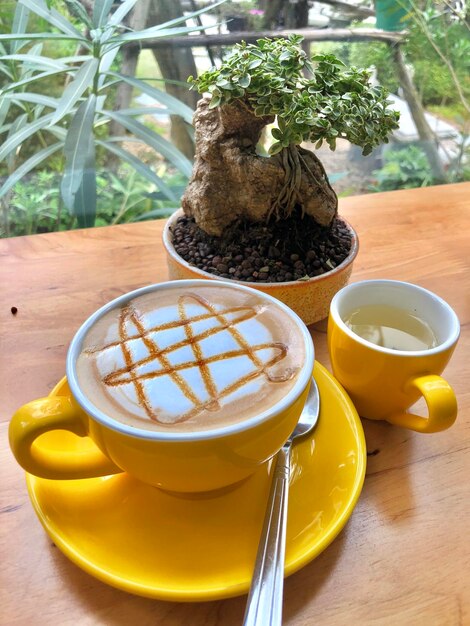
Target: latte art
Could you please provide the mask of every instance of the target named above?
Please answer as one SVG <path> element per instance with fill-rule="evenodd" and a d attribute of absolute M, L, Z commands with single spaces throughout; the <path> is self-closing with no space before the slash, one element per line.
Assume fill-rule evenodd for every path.
<path fill-rule="evenodd" d="M 305 357 L 305 352 L 300 331 L 284 311 L 254 294 L 230 288 L 207 286 L 195 292 L 176 288 L 142 295 L 107 313 L 92 327 L 85 337 L 77 364 L 77 373 L 82 390 L 96 406 L 116 419 L 140 428 L 191 430 L 219 427 L 246 419 L 265 410 L 280 400 L 294 384 Z"/>

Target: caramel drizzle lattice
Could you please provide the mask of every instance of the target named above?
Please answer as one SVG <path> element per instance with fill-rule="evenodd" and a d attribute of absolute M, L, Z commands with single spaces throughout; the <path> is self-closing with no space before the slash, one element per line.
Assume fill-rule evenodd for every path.
<path fill-rule="evenodd" d="M 126 365 L 104 376 L 103 381 L 106 386 L 116 387 L 126 384 L 133 384 L 139 403 L 153 421 L 160 421 L 146 394 L 143 381 L 168 375 L 194 407 L 178 418 L 177 422 L 185 421 L 203 410 L 216 410 L 221 406 L 219 401 L 259 376 L 263 375 L 271 382 L 283 382 L 292 378 L 295 372 L 289 369 L 279 376 L 274 376 L 267 370 L 286 357 L 288 347 L 278 342 L 270 342 L 250 345 L 236 325 L 257 315 L 257 311 L 254 307 L 242 306 L 228 308 L 219 312 L 212 304 L 198 294 L 188 293 L 179 297 L 178 304 L 179 319 L 146 329 L 139 314 L 130 302 L 121 309 L 118 326 L 119 339 L 99 348 L 91 348 L 86 351 L 91 354 L 99 353 L 116 346 L 120 346 Z M 245 375 L 218 391 L 208 366 L 217 361 L 236 357 L 247 356 L 255 366 L 255 370 Z M 225 330 L 229 331 L 239 348 L 209 357 L 204 357 L 200 344 L 202 340 Z M 181 375 L 181 371 L 194 366 L 198 367 L 208 396 L 208 400 L 201 400 Z M 158 346 L 154 333 L 179 327 L 184 327 L 185 338 L 163 349 Z M 174 365 L 168 358 L 168 354 L 186 346 L 190 347 L 195 359 Z M 134 361 L 128 343 L 136 339 L 141 339 L 149 352 L 147 357 Z M 188 318 L 184 303 L 193 299 L 208 312 Z M 193 323 L 205 319 L 214 319 L 219 324 L 196 334 Z M 272 349 L 275 354 L 264 364 L 257 356 L 257 352 L 264 349 Z M 159 364 L 159 369 L 139 374 L 137 369 L 154 361 Z M 128 332 L 129 321 L 138 332 Z M 234 315 L 233 319 L 228 319 L 226 315 Z"/>

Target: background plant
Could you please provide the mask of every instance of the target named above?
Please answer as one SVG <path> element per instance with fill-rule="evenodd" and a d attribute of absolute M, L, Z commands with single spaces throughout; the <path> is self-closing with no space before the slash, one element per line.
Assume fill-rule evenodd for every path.
<path fill-rule="evenodd" d="M 0 163 L 7 175 L 0 188 L 1 201 L 25 175 L 59 155 L 63 166 L 60 188 L 61 198 L 66 210 L 75 216 L 80 228 L 95 224 L 97 189 L 96 161 L 105 153 L 113 154 L 118 160 L 126 162 L 141 176 L 151 183 L 171 203 L 179 201 L 174 192 L 153 169 L 121 144 L 128 136 L 109 136 L 107 129 L 111 120 L 115 120 L 138 141 L 145 144 L 168 161 L 186 178 L 191 174 L 192 163 L 169 142 L 135 118 L 142 114 L 156 112 L 180 115 L 187 123 L 191 123 L 193 111 L 175 98 L 139 79 L 118 72 L 118 55 L 121 48 L 129 43 L 146 39 L 164 38 L 198 29 L 184 26 L 185 20 L 205 10 L 136 32 L 130 31 L 125 27 L 124 20 L 138 0 L 125 0 L 113 11 L 113 0 L 98 0 L 94 2 L 92 16 L 88 14 L 78 0 L 67 0 L 66 4 L 73 15 L 68 19 L 44 0 L 19 0 L 14 15 L 11 33 L 0 35 L 0 73 L 6 78 L 0 93 Z M 134 108 L 112 112 L 112 98 L 119 82 L 125 82 L 141 92 L 149 95 L 160 104 L 154 108 Z M 46 54 L 46 44 L 72 42 L 76 54 L 58 58 Z M 30 11 L 50 27 L 50 32 L 28 33 Z M 52 97 L 45 88 L 52 77 L 62 79 L 61 97 Z M 31 142 L 42 147 L 28 152 Z"/>
<path fill-rule="evenodd" d="M 408 10 L 406 24 L 407 35 L 401 47 L 403 51 L 420 99 L 426 110 L 451 123 L 460 132 L 460 139 L 452 142 L 435 138 L 440 144 L 440 155 L 446 154 L 445 165 L 445 181 L 450 182 L 468 179 L 470 115 L 470 29 L 468 17 L 469 9 L 468 0 L 457 10 L 450 2 L 438 3 L 432 0 L 410 0 L 407 4 Z M 400 84 L 397 77 L 392 51 L 387 44 L 371 42 L 367 43 L 331 43 L 315 45 L 315 49 L 321 49 L 338 55 L 345 63 L 370 67 L 374 66 L 379 82 L 391 91 L 400 94 Z M 355 26 L 360 29 L 361 24 Z"/>
<path fill-rule="evenodd" d="M 455 85 L 447 64 L 443 62 L 431 43 L 430 38 L 445 56 L 451 65 L 459 83 L 459 88 L 467 100 L 470 96 L 470 31 L 464 20 L 451 19 L 448 12 L 438 8 L 432 0 L 427 0 L 422 7 L 411 8 L 407 25 L 407 36 L 402 45 L 413 76 L 413 81 L 424 105 L 447 105 L 448 112 L 452 108 L 455 116 L 464 112 L 460 103 L 459 92 Z M 334 54 L 346 64 L 368 67 L 374 66 L 380 83 L 391 92 L 397 93 L 400 86 L 393 63 L 393 59 L 388 45 L 380 42 L 345 43 L 341 42 L 328 42 L 313 45 L 314 50 Z M 359 29 L 362 24 L 355 24 Z M 426 32 L 422 31 L 425 25 Z"/>
<path fill-rule="evenodd" d="M 74 226 L 75 216 L 65 209 L 60 194 L 60 184 L 61 174 L 50 169 L 37 171 L 32 177 L 25 177 L 16 184 L 10 196 L 6 214 L 0 221 L 0 237 L 27 235 L 63 230 L 70 230 Z M 180 206 L 180 201 L 171 202 L 161 191 L 155 191 L 155 185 L 137 173 L 135 169 L 124 162 L 115 171 L 105 170 L 97 172 L 96 183 L 99 200 L 96 211 L 95 226 L 103 226 L 127 222 L 167 217 Z M 171 173 L 163 162 L 158 169 L 159 174 L 178 196 L 182 195 L 186 182 L 184 176 L 177 172 Z"/>
<path fill-rule="evenodd" d="M 427 186 L 433 184 L 433 178 L 431 168 L 424 152 L 417 146 L 413 145 L 401 148 L 391 148 L 384 153 L 383 158 L 384 163 L 383 167 L 373 172 L 375 178 L 375 182 L 371 187 L 371 191 L 389 191 L 397 189 L 408 189 Z"/>
<path fill-rule="evenodd" d="M 407 49 L 415 67 L 416 84 L 425 101 L 445 99 L 452 97 L 459 100 L 467 115 L 470 115 L 470 27 L 466 20 L 465 14 L 453 9 L 451 4 L 446 2 L 440 5 L 430 0 L 426 0 L 419 4 L 413 0 L 409 0 L 411 8 L 409 12 L 409 24 L 410 36 Z M 424 57 L 434 66 L 440 65 L 442 70 L 440 78 L 435 71 L 434 76 L 428 77 L 421 70 Z"/>

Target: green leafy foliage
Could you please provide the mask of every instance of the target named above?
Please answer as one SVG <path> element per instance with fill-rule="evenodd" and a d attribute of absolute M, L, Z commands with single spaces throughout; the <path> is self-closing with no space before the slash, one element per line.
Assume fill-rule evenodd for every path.
<path fill-rule="evenodd" d="M 382 86 L 386 88 L 389 92 L 396 93 L 400 85 L 396 73 L 396 68 L 393 59 L 392 52 L 388 44 L 380 42 L 370 41 L 368 42 L 358 42 L 347 45 L 343 44 L 346 54 L 344 59 L 342 55 L 339 57 L 346 63 L 357 66 L 369 68 L 373 66 L 376 71 L 378 80 Z"/>
<path fill-rule="evenodd" d="M 25 182 L 26 179 L 16 184 L 10 198 L 8 207 L 4 206 L 0 228 L 0 237 L 27 235 L 56 230 L 65 229 L 73 223 L 74 217 L 61 209 L 59 186 L 59 174 L 49 171 L 40 171 L 35 175 L 32 183 Z"/>
<path fill-rule="evenodd" d="M 458 19 L 456 14 L 429 0 L 425 0 L 423 4 L 419 6 L 412 2 L 413 9 L 410 14 L 409 28 L 410 34 L 406 47 L 408 57 L 413 64 L 415 84 L 425 104 L 439 104 L 458 100 L 455 83 L 456 79 L 459 83 L 464 96 L 470 100 L 470 44 L 469 27 L 463 15 Z M 444 55 L 454 70 L 454 78 L 437 52 L 436 47 Z M 432 40 L 433 46 L 428 38 Z"/>
<path fill-rule="evenodd" d="M 120 165 L 116 172 L 98 170 L 95 181 L 97 198 L 95 226 L 99 226 L 166 217 L 176 210 L 180 205 L 179 198 L 186 184 L 186 178 L 179 173 L 171 173 L 168 167 L 162 165 L 159 169 L 159 178 L 167 193 L 155 190 L 155 186 L 142 176 L 132 167 L 125 163 Z M 70 229 L 80 225 L 79 215 L 70 214 L 64 207 L 60 193 L 60 183 L 61 175 L 57 172 L 42 170 L 23 178 L 14 188 L 9 201 L 8 210 L 0 214 L 0 237 L 18 236 Z M 167 195 L 171 195 L 174 199 L 169 201 Z"/>
<path fill-rule="evenodd" d="M 60 189 L 62 202 L 81 227 L 93 226 L 97 213 L 97 183 L 95 156 L 108 152 L 115 157 L 122 158 L 172 203 L 176 197 L 148 165 L 119 147 L 125 137 L 110 137 L 108 130 L 112 119 L 119 121 L 135 140 L 150 147 L 187 178 L 191 171 L 191 164 L 185 156 L 160 136 L 136 119 L 137 113 L 131 109 L 118 114 L 112 112 L 113 99 L 118 85 L 125 81 L 139 92 L 148 94 L 164 105 L 167 114 L 180 115 L 190 125 L 193 111 L 174 97 L 136 78 L 119 73 L 118 54 L 124 44 L 148 38 L 157 39 L 190 32 L 200 27 L 186 27 L 186 20 L 209 9 L 205 9 L 138 32 L 131 31 L 123 22 L 138 0 L 126 0 L 117 5 L 110 0 L 94 0 L 92 16 L 88 14 L 79 0 L 66 0 L 65 4 L 40 0 L 18 0 L 13 17 L 11 31 L 0 34 L 0 176 L 0 201 L 5 202 L 12 189 L 34 168 L 44 167 L 53 158 L 63 173 Z M 32 13 L 45 29 L 41 32 L 28 32 Z M 58 92 L 50 89 L 50 79 L 62 86 Z M 65 56 L 59 57 L 53 52 L 58 45 L 61 51 L 66 50 Z"/>
<path fill-rule="evenodd" d="M 428 186 L 433 184 L 431 168 L 425 154 L 419 147 L 411 145 L 403 148 L 388 150 L 383 156 L 384 164 L 382 168 L 373 172 L 377 182 L 371 186 L 371 190 L 376 191 L 389 191 L 399 189 L 407 189 Z"/>
<path fill-rule="evenodd" d="M 239 43 L 219 69 L 212 68 L 197 78 L 189 77 L 190 84 L 202 93 L 207 91 L 211 96 L 211 107 L 220 106 L 239 99 L 253 110 L 256 116 L 276 116 L 278 128 L 272 131 L 275 141 L 270 150 L 272 155 L 293 144 L 297 145 L 306 140 L 316 143 L 318 148 L 325 140 L 331 149 L 335 149 L 337 139 L 343 138 L 363 148 L 363 154 L 367 155 L 379 144 L 387 141 L 392 130 L 398 127 L 398 113 L 387 109 L 388 92 L 381 87 L 375 87 L 370 84 L 370 72 L 356 67 L 347 68 L 335 55 L 316 55 L 310 60 L 301 47 L 302 37 L 293 34 L 287 39 L 259 39 L 256 44 Z"/>

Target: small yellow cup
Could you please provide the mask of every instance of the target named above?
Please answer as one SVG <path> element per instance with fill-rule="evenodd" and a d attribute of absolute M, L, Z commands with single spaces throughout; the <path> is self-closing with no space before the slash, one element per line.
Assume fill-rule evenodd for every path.
<path fill-rule="evenodd" d="M 333 373 L 349 394 L 361 417 L 378 420 L 385 420 L 396 425 L 425 433 L 437 432 L 449 428 L 455 421 L 457 414 L 457 402 L 453 389 L 440 375 L 449 361 L 459 337 L 460 327 L 456 314 L 446 302 L 431 292 L 416 285 L 399 281 L 383 280 L 369 280 L 351 284 L 338 292 L 331 302 L 328 324 L 328 346 Z M 364 339 L 352 331 L 345 322 L 354 310 L 370 305 L 384 305 L 412 313 L 428 324 L 437 338 L 437 346 L 428 349 L 412 351 L 397 350 L 379 346 Z M 419 416 L 406 411 L 422 396 L 427 403 L 428 418 Z"/>
<path fill-rule="evenodd" d="M 132 427 L 116 420 L 96 408 L 81 390 L 76 374 L 76 362 L 85 335 L 91 326 L 110 310 L 148 292 L 185 287 L 194 291 L 208 283 L 201 280 L 165 282 L 140 289 L 120 297 L 106 305 L 90 317 L 77 332 L 69 348 L 66 367 L 71 396 L 51 396 L 30 402 L 19 409 L 12 418 L 9 429 L 10 446 L 18 463 L 28 472 L 42 478 L 55 479 L 70 479 L 103 476 L 125 471 L 141 481 L 170 491 L 185 492 L 209 491 L 233 484 L 247 477 L 279 450 L 294 429 L 304 405 L 310 386 L 314 362 L 314 348 L 310 334 L 300 318 L 286 306 L 268 295 L 256 293 L 258 298 L 283 309 L 293 325 L 299 328 L 305 342 L 305 361 L 294 385 L 281 401 L 259 414 L 238 423 L 211 430 L 188 432 L 160 432 Z M 86 452 L 66 453 L 41 444 L 40 435 L 56 430 L 67 430 L 81 437 L 89 436 L 96 445 L 91 453 L 89 445 Z M 226 284 L 235 290 L 252 291 L 249 287 Z"/>

